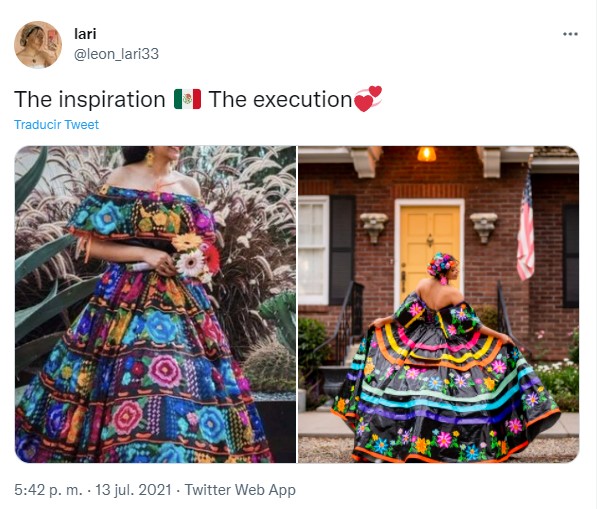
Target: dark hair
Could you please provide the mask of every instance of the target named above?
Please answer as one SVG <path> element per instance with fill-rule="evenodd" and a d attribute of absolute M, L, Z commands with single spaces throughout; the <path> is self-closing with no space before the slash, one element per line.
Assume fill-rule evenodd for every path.
<path fill-rule="evenodd" d="M 123 146 L 122 151 L 124 159 L 124 165 L 126 165 L 142 161 L 146 156 L 149 151 L 149 146 Z"/>
<path fill-rule="evenodd" d="M 20 41 L 20 45 L 24 47 L 26 46 L 28 37 L 33 33 L 39 30 L 41 30 L 43 34 L 45 32 L 44 31 L 42 27 L 38 25 L 32 24 L 28 24 L 23 27 L 21 34 Z"/>
<path fill-rule="evenodd" d="M 447 253 L 437 252 L 428 264 L 427 271 L 430 275 L 439 280 L 446 276 L 451 267 L 458 265 L 459 262 L 451 255 Z"/>

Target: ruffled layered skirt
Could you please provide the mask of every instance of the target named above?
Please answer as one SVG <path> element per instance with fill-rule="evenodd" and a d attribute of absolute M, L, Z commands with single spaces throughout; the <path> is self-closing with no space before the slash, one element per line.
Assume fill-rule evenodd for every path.
<path fill-rule="evenodd" d="M 368 336 L 362 340 L 345 382 L 331 409 L 355 431 L 354 461 L 497 462 L 506 460 L 512 454 L 525 448 L 537 434 L 553 425 L 561 412 L 517 347 L 502 344 L 500 340 L 476 332 L 447 339 L 436 322 L 424 322 L 407 330 L 395 323 L 379 329 L 370 329 Z"/>
<path fill-rule="evenodd" d="M 272 459 L 259 417 L 249 391 L 249 385 L 231 354 L 227 339 L 222 332 L 202 285 L 197 280 L 160 277 L 155 271 L 133 272 L 125 264 L 110 264 L 97 286 L 91 300 L 52 352 L 42 371 L 29 386 L 16 411 L 16 453 L 25 462 L 160 462 L 185 463 L 208 462 L 267 462 Z"/>

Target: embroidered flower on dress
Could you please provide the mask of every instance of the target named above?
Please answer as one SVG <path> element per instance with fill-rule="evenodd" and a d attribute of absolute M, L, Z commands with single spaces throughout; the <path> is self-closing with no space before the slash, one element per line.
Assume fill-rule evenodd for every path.
<path fill-rule="evenodd" d="M 455 335 L 457 332 L 457 330 L 455 326 L 453 325 L 448 325 L 447 330 L 450 335 Z"/>
<path fill-rule="evenodd" d="M 157 310 L 152 312 L 147 321 L 147 329 L 152 338 L 156 343 L 163 344 L 171 342 L 174 338 L 176 334 L 176 326 L 172 321 L 172 317 L 168 314 Z"/>
<path fill-rule="evenodd" d="M 466 446 L 466 459 L 469 461 L 474 461 L 478 459 L 479 457 L 479 451 L 477 447 L 473 444 Z"/>
<path fill-rule="evenodd" d="M 406 378 L 409 379 L 415 379 L 419 376 L 420 372 L 420 370 L 416 368 L 410 368 L 406 373 Z"/>
<path fill-rule="evenodd" d="M 389 444 L 387 440 L 380 438 L 374 442 L 374 446 L 373 447 L 375 452 L 382 454 L 386 454 L 385 453 L 388 449 Z"/>
<path fill-rule="evenodd" d="M 515 435 L 521 432 L 522 430 L 522 424 L 520 420 L 515 418 L 509 421 L 507 421 L 507 426 L 510 431 Z"/>
<path fill-rule="evenodd" d="M 107 235 L 116 230 L 118 223 L 121 219 L 121 215 L 118 209 L 113 202 L 109 201 L 102 206 L 91 218 L 92 223 L 95 228 L 100 234 Z"/>
<path fill-rule="evenodd" d="M 539 401 L 539 397 L 536 392 L 532 392 L 532 393 L 527 395 L 526 397 L 526 401 L 527 403 L 530 407 L 534 407 Z"/>
<path fill-rule="evenodd" d="M 200 236 L 193 233 L 190 233 L 182 235 L 178 235 L 172 239 L 172 244 L 178 252 L 183 252 L 193 250 L 199 248 L 203 242 L 203 240 Z"/>
<path fill-rule="evenodd" d="M 441 390 L 443 386 L 443 382 L 440 377 L 431 377 L 428 382 L 428 387 L 433 390 Z"/>
<path fill-rule="evenodd" d="M 415 302 L 410 306 L 409 311 L 409 312 L 413 317 L 417 315 L 423 311 L 423 309 L 421 305 L 417 302 Z"/>
<path fill-rule="evenodd" d="M 156 462 L 161 463 L 185 463 L 184 448 L 181 446 L 176 445 L 172 443 L 163 443 L 160 448 L 160 452 Z"/>
<path fill-rule="evenodd" d="M 437 440 L 437 442 L 441 449 L 442 448 L 448 448 L 451 444 L 452 440 L 452 436 L 448 433 L 446 432 L 442 432 L 438 435 Z"/>
<path fill-rule="evenodd" d="M 143 414 L 142 410 L 139 404 L 134 401 L 126 401 L 118 407 L 113 416 L 113 424 L 117 434 L 120 435 L 128 435 L 137 425 L 141 419 Z"/>
<path fill-rule="evenodd" d="M 174 386 L 178 385 L 181 379 L 181 372 L 179 367 L 174 358 L 168 355 L 159 355 L 153 359 L 149 368 L 149 374 L 151 379 L 161 387 L 173 388 Z"/>
<path fill-rule="evenodd" d="M 199 411 L 199 420 L 201 433 L 205 439 L 211 443 L 217 443 L 221 441 L 225 438 L 225 423 L 219 410 L 213 407 L 205 407 Z"/>
<path fill-rule="evenodd" d="M 505 373 L 507 368 L 506 365 L 502 360 L 498 359 L 499 360 L 495 360 L 492 364 L 493 369 L 496 373 L 501 374 Z"/>

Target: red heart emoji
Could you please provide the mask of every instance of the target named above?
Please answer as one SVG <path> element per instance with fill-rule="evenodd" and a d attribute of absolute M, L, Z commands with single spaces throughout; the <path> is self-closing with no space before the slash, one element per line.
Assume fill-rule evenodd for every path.
<path fill-rule="evenodd" d="M 373 97 L 378 97 L 382 91 L 382 87 L 380 86 L 370 86 L 368 90 Z"/>
<path fill-rule="evenodd" d="M 357 95 L 354 100 L 355 104 L 357 107 L 359 109 L 363 112 L 367 111 L 371 106 L 373 102 L 373 98 L 369 95 L 364 96 L 360 95 Z"/>

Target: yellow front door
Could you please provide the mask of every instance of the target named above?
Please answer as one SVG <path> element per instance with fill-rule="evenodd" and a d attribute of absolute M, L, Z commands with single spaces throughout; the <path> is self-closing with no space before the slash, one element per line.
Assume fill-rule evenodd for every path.
<path fill-rule="evenodd" d="M 460 206 L 400 206 L 400 252 L 399 283 L 400 302 L 415 288 L 419 280 L 428 276 L 426 268 L 433 255 L 439 251 L 453 255 L 456 259 L 460 260 Z"/>

